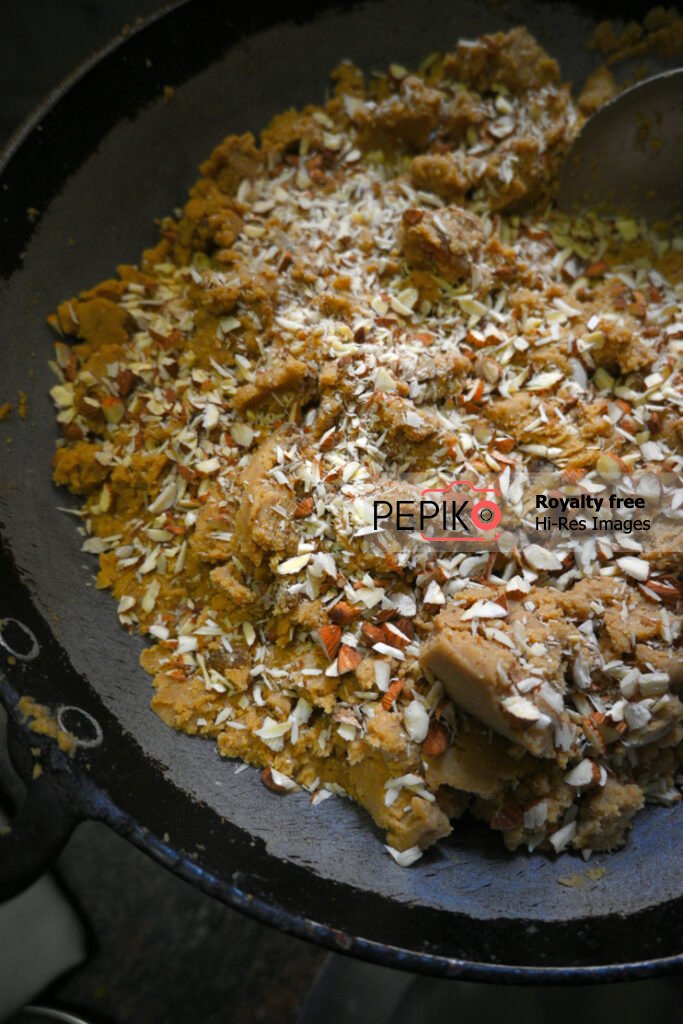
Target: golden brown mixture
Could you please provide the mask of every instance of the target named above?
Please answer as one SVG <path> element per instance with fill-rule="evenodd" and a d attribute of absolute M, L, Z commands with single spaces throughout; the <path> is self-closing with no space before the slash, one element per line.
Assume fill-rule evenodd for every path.
<path fill-rule="evenodd" d="M 666 241 L 635 221 L 568 220 L 551 209 L 554 175 L 582 118 L 553 61 L 522 28 L 458 44 L 454 52 L 431 57 L 415 75 L 396 65 L 370 81 L 346 62 L 334 72 L 335 94 L 326 105 L 282 113 L 261 135 L 228 136 L 206 161 L 181 215 L 162 224 L 162 240 L 141 262 L 60 307 L 51 320 L 58 333 L 54 395 L 63 436 L 55 457 L 55 480 L 83 497 L 84 551 L 99 555 L 98 585 L 114 591 L 121 623 L 153 639 L 141 661 L 154 680 L 154 709 L 170 726 L 215 739 L 220 753 L 264 767 L 263 782 L 277 792 L 304 787 L 316 802 L 344 792 L 369 811 L 399 864 L 411 864 L 468 809 L 516 848 L 607 850 L 618 846 L 643 802 L 677 802 L 683 736 L 680 561 L 683 311 L 683 240 Z M 374 527 L 373 503 L 462 479 L 499 489 L 508 512 L 523 520 L 531 480 L 542 470 L 572 494 L 598 495 L 633 481 L 661 513 L 646 545 L 638 533 L 560 534 L 549 544 L 507 542 L 482 553 Z M 586 110 L 601 101 L 594 81 Z"/>

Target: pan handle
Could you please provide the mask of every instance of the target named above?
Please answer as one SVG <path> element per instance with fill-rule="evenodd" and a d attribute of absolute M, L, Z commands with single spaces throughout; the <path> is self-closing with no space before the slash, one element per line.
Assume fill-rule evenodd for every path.
<path fill-rule="evenodd" d="M 33 781 L 28 786 L 24 802 L 6 827 L 0 826 L 0 903 L 17 895 L 39 878 L 48 868 L 64 846 L 79 820 L 75 812 L 67 807 L 48 775 L 44 775 Z"/>
<path fill-rule="evenodd" d="M 22 802 L 15 798 L 8 806 L 19 805 L 8 822 L 0 814 L 0 903 L 17 895 L 39 878 L 52 864 L 82 817 L 74 800 L 70 798 L 68 786 L 59 785 L 60 775 L 49 770 L 36 775 L 26 736 L 18 726 L 15 716 L 9 713 L 6 731 L 7 751 L 18 778 L 24 781 L 25 791 Z M 36 737 L 35 743 L 45 744 L 44 739 Z M 5 811 L 7 803 L 3 801 Z"/>

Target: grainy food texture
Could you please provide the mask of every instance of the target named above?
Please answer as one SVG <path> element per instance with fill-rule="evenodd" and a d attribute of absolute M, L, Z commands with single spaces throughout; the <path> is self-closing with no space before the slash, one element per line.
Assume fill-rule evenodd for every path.
<path fill-rule="evenodd" d="M 396 65 L 368 81 L 350 62 L 336 68 L 330 102 L 280 114 L 260 135 L 229 136 L 209 156 L 180 216 L 163 221 L 159 244 L 116 275 L 60 305 L 50 320 L 57 333 L 54 398 L 61 433 L 54 461 L 54 479 L 83 497 L 84 550 L 99 557 L 98 586 L 113 591 L 121 624 L 150 638 L 141 662 L 154 681 L 153 707 L 166 723 L 184 732 L 214 738 L 220 753 L 263 767 L 263 785 L 279 793 L 304 787 L 315 802 L 344 793 L 368 810 L 398 864 L 411 864 L 470 812 L 498 832 L 509 849 L 616 849 L 644 801 L 678 802 L 683 730 L 680 591 L 682 283 L 683 245 L 630 220 L 567 219 L 552 208 L 557 169 L 583 118 L 616 88 L 606 71 L 592 79 L 579 109 L 553 60 L 523 28 L 459 43 L 413 72 Z M 510 506 L 517 506 L 539 465 L 589 492 L 626 473 L 652 472 L 669 519 L 645 551 L 635 537 L 605 536 L 579 549 L 571 536 L 556 550 L 457 551 L 372 528 L 373 500 L 407 497 L 464 477 L 483 487 L 496 483 Z"/>

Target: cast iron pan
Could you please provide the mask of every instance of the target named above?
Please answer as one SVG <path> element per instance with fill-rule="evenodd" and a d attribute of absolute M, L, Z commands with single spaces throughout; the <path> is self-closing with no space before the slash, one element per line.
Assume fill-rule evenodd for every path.
<path fill-rule="evenodd" d="M 298 936 L 381 963 L 445 976 L 504 981 L 587 981 L 650 975 L 683 967 L 683 859 L 679 856 L 683 808 L 649 808 L 641 815 L 624 851 L 610 857 L 595 856 L 589 866 L 606 868 L 604 877 L 581 888 L 560 883 L 587 867 L 572 854 L 553 859 L 505 854 L 498 840 L 475 825 L 463 827 L 409 871 L 395 866 L 363 811 L 337 798 L 312 809 L 305 794 L 282 797 L 265 790 L 254 769 L 235 774 L 235 764 L 219 759 L 212 743 L 173 733 L 149 710 L 150 681 L 137 664 L 143 641 L 120 630 L 111 596 L 93 589 L 94 559 L 81 553 L 76 519 L 56 509 L 74 503 L 50 482 L 50 464 L 56 432 L 49 395 L 51 340 L 43 319 L 58 301 L 101 279 L 156 239 L 155 220 L 181 203 L 199 162 L 226 133 L 261 128 L 276 111 L 325 96 L 329 70 L 345 56 L 369 69 L 397 61 L 408 64 L 458 38 L 524 22 L 562 62 L 565 73 L 578 82 L 598 60 L 583 47 L 596 18 L 571 5 L 512 2 L 488 7 L 475 0 L 397 0 L 323 13 L 309 2 L 296 5 L 299 21 L 277 26 L 261 4 L 229 9 L 222 0 L 176 6 L 118 40 L 65 84 L 16 137 L 0 170 L 0 391 L 3 402 L 26 392 L 29 415 L 0 424 L 1 500 L 0 620 L 0 658 L 1 696 L 12 714 L 11 751 L 29 792 L 10 834 L 0 838 L 0 893 L 6 896 L 36 876 L 82 817 L 102 820 L 183 877 L 227 903 Z M 51 708 L 81 744 L 74 759 L 22 729 L 16 709 L 18 697 L 27 694 Z M 36 749 L 45 771 L 32 779 Z"/>

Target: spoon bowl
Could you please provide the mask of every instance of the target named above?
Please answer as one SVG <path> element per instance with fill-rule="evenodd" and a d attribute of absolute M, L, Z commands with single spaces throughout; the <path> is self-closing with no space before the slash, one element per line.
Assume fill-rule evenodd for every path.
<path fill-rule="evenodd" d="M 637 219 L 644 218 L 653 223 L 664 222 L 673 233 L 680 231 L 683 220 L 683 67 L 651 77 L 629 88 L 590 117 L 572 144 L 560 173 L 557 205 L 563 212 L 575 214 L 588 210 Z"/>

